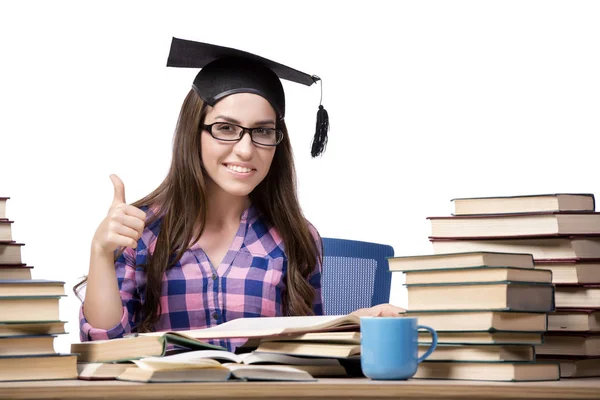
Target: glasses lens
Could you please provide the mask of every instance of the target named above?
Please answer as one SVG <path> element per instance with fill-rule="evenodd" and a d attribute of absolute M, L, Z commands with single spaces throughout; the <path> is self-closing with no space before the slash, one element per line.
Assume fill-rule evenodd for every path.
<path fill-rule="evenodd" d="M 252 130 L 252 139 L 255 143 L 265 145 L 271 146 L 275 145 L 279 143 L 283 137 L 282 132 L 275 129 L 269 128 L 256 128 Z"/>
<path fill-rule="evenodd" d="M 238 140 L 240 137 L 242 129 L 240 127 L 227 123 L 216 123 L 212 125 L 212 130 L 211 132 L 214 137 L 221 140 L 226 140 L 231 141 Z"/>

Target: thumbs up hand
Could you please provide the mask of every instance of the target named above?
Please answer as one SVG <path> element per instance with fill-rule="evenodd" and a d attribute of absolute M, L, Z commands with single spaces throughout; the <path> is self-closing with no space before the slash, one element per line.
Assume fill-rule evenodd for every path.
<path fill-rule="evenodd" d="M 124 184 L 119 177 L 113 174 L 109 175 L 114 187 L 114 197 L 107 216 L 101 223 L 95 233 L 92 243 L 92 248 L 95 250 L 105 254 L 112 254 L 119 247 L 125 247 L 136 248 L 138 239 L 140 238 L 145 227 L 146 215 L 142 210 L 134 206 L 126 204 Z"/>

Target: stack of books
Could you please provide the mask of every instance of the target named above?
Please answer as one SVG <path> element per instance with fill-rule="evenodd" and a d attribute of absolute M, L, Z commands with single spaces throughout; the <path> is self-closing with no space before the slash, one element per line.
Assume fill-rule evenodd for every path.
<path fill-rule="evenodd" d="M 534 346 L 543 343 L 543 334 L 547 329 L 546 313 L 554 310 L 554 289 L 551 271 L 534 269 L 533 257 L 529 254 L 489 252 L 470 252 L 388 258 L 390 271 L 405 273 L 408 298 L 408 316 L 417 317 L 419 324 L 433 327 L 438 333 L 438 344 L 436 349 L 419 367 L 415 378 L 525 381 L 534 380 L 555 380 L 559 378 L 557 362 L 537 362 Z M 431 339 L 426 333 L 419 333 L 419 350 L 422 355 L 429 346 Z"/>
<path fill-rule="evenodd" d="M 65 334 L 65 322 L 59 320 L 59 299 L 65 295 L 64 282 L 36 279 L 32 279 L 31 267 L 21 261 L 21 248 L 24 244 L 13 242 L 12 231 L 13 221 L 7 220 L 6 205 L 9 198 L 1 196 L 0 201 L 0 381 L 44 380 L 55 379 L 71 379 L 76 377 L 76 356 L 71 354 L 57 354 L 54 350 L 54 335 Z"/>
<path fill-rule="evenodd" d="M 346 376 L 348 371 L 360 363 L 360 344 L 359 319 L 355 316 L 311 316 L 307 317 L 265 317 L 236 319 L 211 328 L 194 330 L 133 334 L 126 338 L 71 344 L 71 353 L 78 353 L 78 366 L 79 378 L 88 380 L 113 379 L 147 382 L 219 381 L 231 379 L 262 380 L 312 380 L 316 377 Z M 247 344 L 236 350 L 237 355 L 222 348 L 207 344 L 203 339 L 248 338 Z M 178 349 L 168 350 L 169 345 L 177 345 Z"/>
<path fill-rule="evenodd" d="M 555 286 L 555 301 L 556 311 L 548 314 L 548 330 L 543 344 L 535 346 L 538 359 L 553 360 L 561 363 L 561 377 L 577 377 L 600 376 L 600 347 L 596 345 L 600 340 L 599 318 L 600 302 L 600 213 L 596 212 L 594 195 L 585 193 L 558 194 L 477 198 L 461 198 L 452 200 L 455 207 L 453 215 L 448 217 L 430 217 L 432 228 L 431 239 L 435 253 L 482 251 L 494 251 L 532 254 L 536 269 L 552 270 L 552 281 Z"/>

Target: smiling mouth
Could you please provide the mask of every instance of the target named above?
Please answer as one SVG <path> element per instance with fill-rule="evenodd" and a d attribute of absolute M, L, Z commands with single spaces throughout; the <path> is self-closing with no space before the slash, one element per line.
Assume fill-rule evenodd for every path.
<path fill-rule="evenodd" d="M 241 173 L 249 173 L 255 170 L 253 169 L 236 165 L 228 164 L 224 164 L 225 167 L 234 172 Z"/>

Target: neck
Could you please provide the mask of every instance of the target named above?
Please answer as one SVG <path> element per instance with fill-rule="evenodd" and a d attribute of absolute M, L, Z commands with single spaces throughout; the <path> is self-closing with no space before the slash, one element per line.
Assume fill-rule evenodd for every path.
<path fill-rule="evenodd" d="M 214 231 L 220 231 L 228 228 L 232 226 L 238 226 L 242 214 L 250 205 L 249 196 L 238 196 L 232 195 L 224 191 L 209 179 L 207 182 L 207 209 L 205 230 Z"/>

